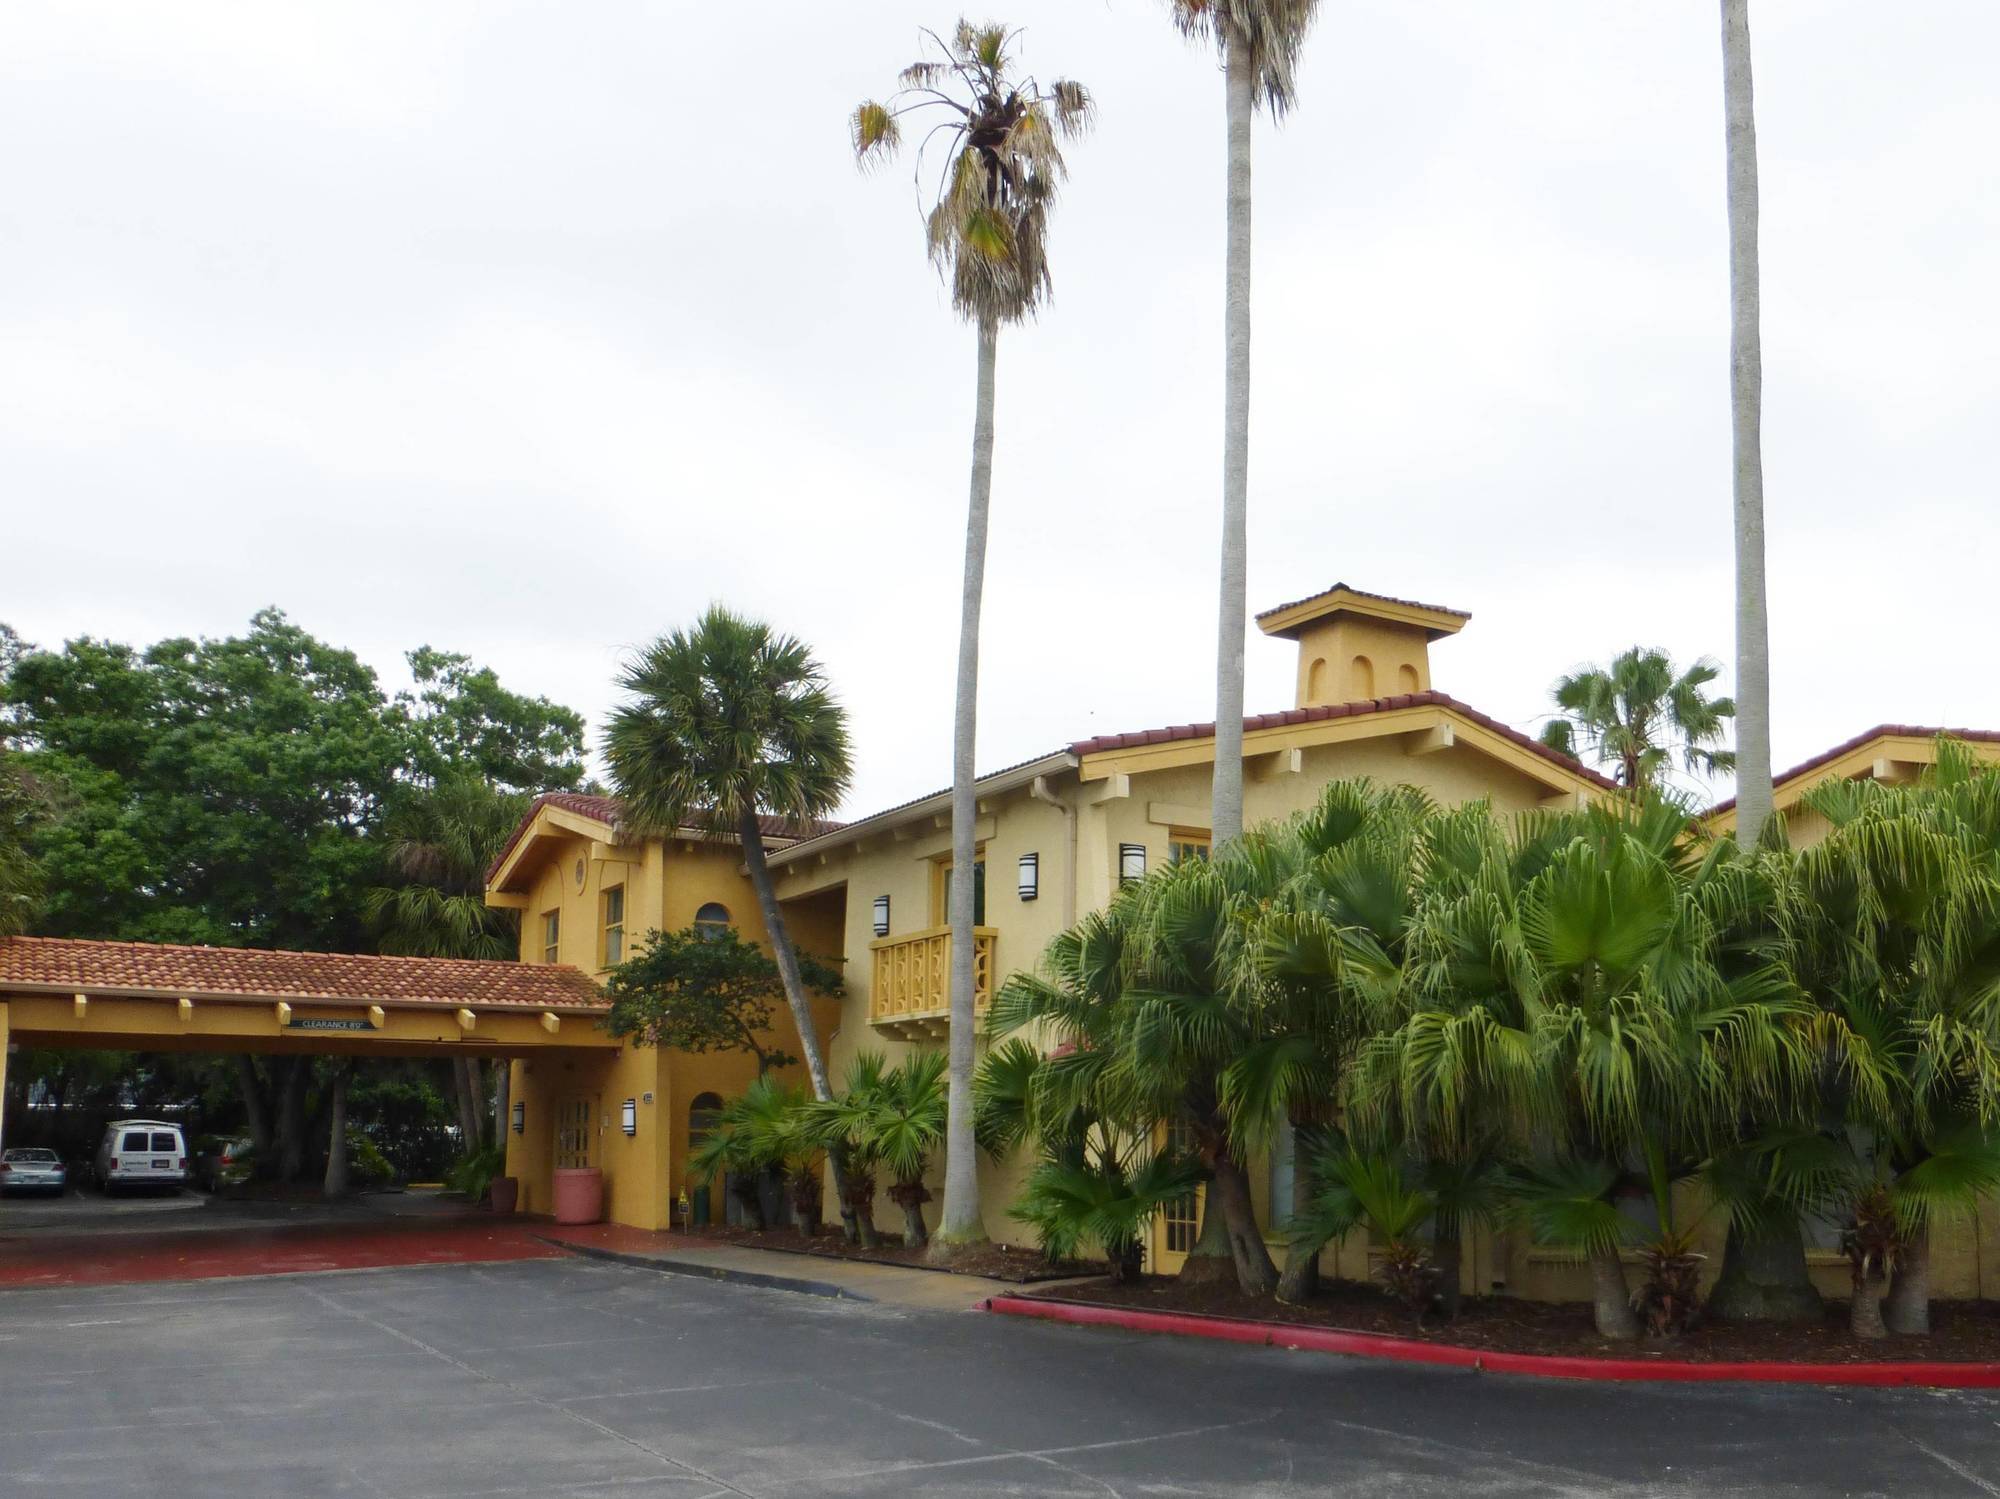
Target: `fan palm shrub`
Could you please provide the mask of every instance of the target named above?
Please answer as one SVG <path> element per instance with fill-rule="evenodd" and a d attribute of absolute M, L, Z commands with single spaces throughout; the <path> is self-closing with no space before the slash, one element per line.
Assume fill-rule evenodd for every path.
<path fill-rule="evenodd" d="M 944 1140 L 947 1107 L 946 1056 L 933 1050 L 912 1053 L 882 1079 L 866 1129 L 867 1137 L 890 1180 L 888 1195 L 904 1212 L 906 1245 L 923 1246 L 929 1237 L 922 1210 L 931 1197 L 924 1180 L 931 1159 Z"/>
<path fill-rule="evenodd" d="M 885 102 L 866 101 L 852 114 L 850 138 L 858 161 L 865 167 L 892 155 L 900 143 L 902 119 L 914 115 L 930 124 L 923 145 L 940 139 L 947 158 L 924 226 L 930 258 L 950 286 L 954 309 L 977 327 L 975 409 L 953 731 L 951 930 L 949 1085 L 946 1196 L 937 1247 L 940 1255 L 987 1238 L 980 1216 L 972 1096 L 975 1020 L 973 869 L 976 857 L 976 730 L 978 659 L 993 466 L 995 390 L 999 329 L 1032 316 L 1049 294 L 1048 219 L 1066 168 L 1060 144 L 1087 130 L 1095 111 L 1089 92 L 1075 80 L 1057 79 L 1045 86 L 1017 71 L 1014 30 L 960 20 L 949 41 L 926 31 L 935 52 L 901 71 L 898 91 Z M 918 148 L 917 179 L 924 181 L 923 147 Z"/>
<path fill-rule="evenodd" d="M 1411 1313 L 1419 1329 L 1436 1300 L 1438 1271 L 1418 1230 L 1438 1213 L 1440 1202 L 1437 1193 L 1411 1181 L 1403 1163 L 1393 1155 L 1360 1151 L 1341 1140 L 1316 1151 L 1308 1172 L 1316 1188 L 1290 1229 L 1293 1241 L 1315 1258 L 1326 1245 L 1363 1226 L 1380 1241 L 1375 1272 L 1390 1296 Z"/>
<path fill-rule="evenodd" d="M 1109 1278 L 1120 1285 L 1136 1278 L 1144 1263 L 1144 1238 L 1151 1221 L 1167 1204 L 1195 1189 L 1204 1175 L 1198 1163 L 1169 1151 L 1149 1151 L 1130 1141 L 1121 1148 L 1114 1137 L 1105 1137 L 1080 1160 L 1044 1159 L 1034 1166 L 1012 1216 L 1034 1228 L 1049 1260 L 1074 1259 L 1084 1245 L 1094 1245 L 1105 1257 Z"/>
<path fill-rule="evenodd" d="M 851 1060 L 840 1090 L 828 1098 L 815 1100 L 803 1111 L 809 1136 L 842 1165 L 837 1181 L 842 1213 L 862 1247 L 873 1248 L 880 1242 L 873 1218 L 881 1155 L 871 1129 L 877 1100 L 889 1070 L 884 1054 L 864 1050 Z"/>

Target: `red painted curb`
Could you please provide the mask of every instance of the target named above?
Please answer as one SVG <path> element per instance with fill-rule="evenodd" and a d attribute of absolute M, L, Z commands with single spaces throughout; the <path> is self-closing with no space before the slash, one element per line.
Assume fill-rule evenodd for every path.
<path fill-rule="evenodd" d="M 1385 1335 L 1184 1313 L 1169 1313 L 999 1295 L 981 1303 L 987 1312 L 1081 1325 L 1105 1326 L 1249 1344 L 1542 1377 L 1605 1381 L 1751 1382 L 1892 1387 L 2000 1388 L 2000 1363 L 1900 1362 L 1829 1364 L 1775 1362 L 1698 1362 L 1523 1354 L 1432 1343 Z"/>

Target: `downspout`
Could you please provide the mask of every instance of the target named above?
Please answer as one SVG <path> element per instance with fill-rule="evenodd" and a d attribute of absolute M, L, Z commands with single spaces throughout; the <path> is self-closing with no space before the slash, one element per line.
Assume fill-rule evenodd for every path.
<path fill-rule="evenodd" d="M 1076 808 L 1051 790 L 1046 776 L 1037 775 L 1029 785 L 1030 797 L 1056 807 L 1063 815 L 1066 823 L 1063 910 L 1063 927 L 1066 931 L 1076 923 L 1078 841 L 1078 816 Z"/>

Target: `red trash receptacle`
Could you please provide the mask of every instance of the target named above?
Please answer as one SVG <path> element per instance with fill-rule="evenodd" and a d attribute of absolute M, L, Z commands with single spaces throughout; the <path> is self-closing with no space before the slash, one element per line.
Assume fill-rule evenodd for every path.
<path fill-rule="evenodd" d="M 603 1213 L 603 1181 L 601 1169 L 593 1168 L 562 1168 L 553 1172 L 553 1218 L 558 1225 L 575 1225 L 592 1224 L 601 1220 Z"/>

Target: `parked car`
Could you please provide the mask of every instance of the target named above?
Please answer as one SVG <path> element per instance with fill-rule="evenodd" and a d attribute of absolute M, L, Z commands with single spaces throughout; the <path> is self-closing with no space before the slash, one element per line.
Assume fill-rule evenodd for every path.
<path fill-rule="evenodd" d="M 97 1185 L 106 1192 L 132 1187 L 185 1185 L 190 1179 L 190 1161 L 185 1139 L 179 1126 L 161 1121 L 133 1119 L 113 1121 L 107 1127 L 93 1163 Z"/>
<path fill-rule="evenodd" d="M 197 1140 L 194 1161 L 195 1184 L 204 1191 L 212 1192 L 247 1181 L 252 1173 L 251 1155 L 254 1143 L 250 1136 L 231 1138 L 208 1136 Z"/>
<path fill-rule="evenodd" d="M 63 1194 L 67 1187 L 67 1171 L 57 1152 L 49 1148 L 24 1148 L 7 1149 L 0 1157 L 0 1193 L 33 1191 Z"/>

